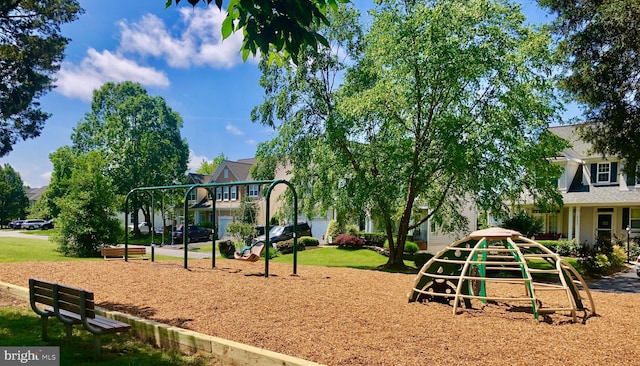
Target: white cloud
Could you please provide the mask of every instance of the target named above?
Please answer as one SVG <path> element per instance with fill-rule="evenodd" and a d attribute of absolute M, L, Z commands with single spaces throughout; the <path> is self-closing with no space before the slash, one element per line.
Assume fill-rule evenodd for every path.
<path fill-rule="evenodd" d="M 189 172 L 195 172 L 202 165 L 202 161 L 205 160 L 210 163 L 213 159 L 211 159 L 205 156 L 200 156 L 195 154 L 195 153 L 191 148 L 189 151 L 189 155 L 188 168 Z"/>
<path fill-rule="evenodd" d="M 229 123 L 225 126 L 225 130 L 229 133 L 238 136 L 244 135 L 244 132 L 239 129 L 233 125 Z"/>
<path fill-rule="evenodd" d="M 148 86 L 165 87 L 169 86 L 169 81 L 165 73 L 149 67 L 141 66 L 119 54 L 115 54 L 105 50 L 101 53 L 92 48 L 87 51 L 87 55 L 78 66 L 68 63 L 63 63 L 60 70 L 57 74 L 57 91 L 65 96 L 90 101 L 94 90 L 99 88 L 106 82 L 120 82 L 130 80 Z"/>
<path fill-rule="evenodd" d="M 249 139 L 244 141 L 246 142 L 246 143 L 250 145 L 256 145 L 257 143 L 258 142 L 254 139 Z"/>
<path fill-rule="evenodd" d="M 40 173 L 40 178 L 44 179 L 47 183 L 48 182 L 51 180 L 52 172 L 50 171 L 48 171 L 41 174 Z"/>
<path fill-rule="evenodd" d="M 243 37 L 242 32 L 235 32 L 223 42 L 220 33 L 222 23 L 227 15 L 216 7 L 212 6 L 204 8 L 195 8 L 181 7 L 180 12 L 181 21 L 184 25 L 183 31 L 176 35 L 171 34 L 164 22 L 156 16 L 151 14 L 146 15 L 136 22 L 130 23 L 123 21 L 119 23 L 121 34 L 120 51 L 129 52 L 144 56 L 152 56 L 158 58 L 165 58 L 169 66 L 186 68 L 192 65 L 206 65 L 216 68 L 229 68 L 243 61 L 239 52 Z"/>

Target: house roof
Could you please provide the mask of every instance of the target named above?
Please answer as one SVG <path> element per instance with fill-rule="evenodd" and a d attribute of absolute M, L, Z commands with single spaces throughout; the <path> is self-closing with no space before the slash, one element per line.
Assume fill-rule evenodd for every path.
<path fill-rule="evenodd" d="M 27 188 L 25 192 L 27 196 L 29 201 L 38 201 L 46 190 L 48 186 L 42 186 L 44 187 L 34 188 Z"/>
<path fill-rule="evenodd" d="M 587 192 L 578 192 L 562 193 L 564 205 L 579 204 L 596 204 L 600 206 L 605 204 L 610 205 L 625 204 L 629 204 L 629 202 L 640 202 L 640 190 L 632 190 L 622 189 L 618 186 L 611 186 L 609 187 L 597 187 Z"/>
<path fill-rule="evenodd" d="M 187 182 L 191 182 L 195 184 L 205 183 L 206 181 L 206 175 L 194 173 L 188 173 L 187 180 Z"/>
<path fill-rule="evenodd" d="M 243 159 L 235 162 L 233 161 L 225 160 L 221 163 L 218 166 L 211 176 L 211 182 L 217 181 L 220 175 L 225 168 L 228 168 L 232 175 L 239 181 L 250 180 L 250 169 L 255 163 L 257 159 L 253 158 L 251 159 Z"/>
<path fill-rule="evenodd" d="M 577 124 L 575 125 L 568 125 L 549 127 L 549 131 L 566 140 L 571 144 L 571 147 L 564 149 L 562 154 L 568 158 L 573 158 L 582 160 L 587 158 L 598 157 L 600 155 L 591 152 L 592 144 L 579 138 L 576 129 L 583 124 Z"/>

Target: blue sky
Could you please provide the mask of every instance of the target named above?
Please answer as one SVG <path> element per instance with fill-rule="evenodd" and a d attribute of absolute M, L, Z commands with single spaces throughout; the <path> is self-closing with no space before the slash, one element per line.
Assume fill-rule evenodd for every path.
<path fill-rule="evenodd" d="M 66 57 L 57 76 L 57 87 L 40 100 L 44 110 L 52 114 L 39 137 L 17 143 L 10 154 L 0 159 L 0 164 L 10 164 L 21 176 L 25 184 L 31 187 L 47 186 L 53 168 L 47 156 L 61 146 L 70 144 L 71 131 L 89 110 L 92 91 L 108 81 L 118 82 L 129 80 L 138 82 L 146 88 L 149 94 L 162 96 L 183 118 L 182 134 L 190 146 L 190 171 L 197 169 L 203 159 L 210 160 L 223 152 L 230 160 L 254 157 L 257 143 L 273 138 L 273 130 L 251 122 L 249 117 L 251 109 L 262 102 L 263 92 L 258 83 L 260 75 L 255 59 L 243 63 L 238 52 L 242 39 L 239 33 L 222 42 L 220 38 L 220 25 L 224 17 L 215 6 L 191 8 L 187 3 L 165 9 L 163 0 L 109 1 L 79 0 L 85 12 L 78 20 L 63 27 L 63 35 L 72 39 L 66 51 Z M 531 22 L 541 23 L 551 19 L 535 3 L 523 0 L 523 11 Z M 353 2 L 361 9 L 373 7 L 373 1 L 359 0 Z"/>

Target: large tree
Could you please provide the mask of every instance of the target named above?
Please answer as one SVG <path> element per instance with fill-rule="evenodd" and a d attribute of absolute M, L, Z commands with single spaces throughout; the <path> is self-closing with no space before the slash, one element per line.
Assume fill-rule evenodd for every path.
<path fill-rule="evenodd" d="M 53 75 L 59 68 L 64 55 L 64 51 L 69 40 L 61 35 L 60 25 L 74 21 L 82 11 L 77 0 L 1 0 L 0 5 L 0 157 L 12 152 L 12 147 L 18 140 L 38 137 L 50 115 L 40 109 L 38 99 L 53 88 Z"/>
<path fill-rule="evenodd" d="M 640 148 L 640 92 L 640 28 L 637 23 L 640 18 L 640 2 L 636 0 L 606 1 L 585 0 L 580 1 L 539 0 L 540 5 L 547 7 L 558 16 L 554 27 L 560 38 L 561 49 L 566 53 L 566 70 L 562 77 L 562 86 L 570 96 L 586 107 L 586 120 L 593 123 L 583 125 L 581 131 L 584 138 L 592 143 L 594 150 L 605 155 L 617 156 L 627 160 L 626 172 L 640 177 Z"/>
<path fill-rule="evenodd" d="M 72 135 L 73 147 L 80 152 L 100 150 L 109 164 L 108 174 L 113 181 L 119 194 L 123 196 L 136 187 L 168 185 L 181 182 L 187 169 L 188 155 L 188 146 L 186 140 L 181 137 L 180 130 L 182 120 L 178 113 L 172 110 L 161 97 L 148 95 L 145 89 L 139 84 L 131 82 L 124 82 L 119 84 L 107 83 L 94 92 L 91 109 L 77 125 Z M 129 209 L 134 215 L 134 228 L 138 228 L 137 213 L 141 208 L 147 222 L 151 222 L 151 199 L 146 195 L 138 194 L 133 196 Z"/>
<path fill-rule="evenodd" d="M 29 204 L 28 199 L 25 193 L 24 185 L 19 173 L 14 170 L 9 164 L 5 164 L 4 167 L 0 167 L 0 225 L 5 225 L 12 219 L 17 219 L 24 216 Z"/>
<path fill-rule="evenodd" d="M 242 31 L 245 36 L 241 50 L 245 61 L 249 54 L 257 55 L 259 50 L 263 55 L 269 55 L 270 62 L 274 60 L 281 62 L 282 58 L 280 52 L 284 50 L 285 56 L 293 56 L 292 61 L 296 62 L 298 53 L 305 47 L 309 46 L 328 45 L 327 40 L 316 30 L 318 25 L 330 23 L 325 15 L 327 7 L 337 8 L 337 3 L 345 3 L 349 0 L 277 0 L 245 1 L 229 0 L 226 10 L 227 15 L 222 25 L 222 37 L 226 38 L 235 31 Z M 201 2 L 208 5 L 214 0 L 187 0 L 193 6 Z M 221 10 L 223 6 L 223 0 L 215 0 L 215 5 Z M 166 0 L 165 7 L 171 6 L 174 0 Z M 179 4 L 181 0 L 175 0 L 175 4 Z"/>
<path fill-rule="evenodd" d="M 408 232 L 431 218 L 447 229 L 461 228 L 465 221 L 460 212 L 469 201 L 497 213 L 505 208 L 505 202 L 518 200 L 524 190 L 543 207 L 560 203 L 560 197 L 553 182 L 560 172 L 547 158 L 555 156 L 565 144 L 547 130 L 549 123 L 560 120 L 552 77 L 553 64 L 550 35 L 525 25 L 525 19 L 517 6 L 500 1 L 387 1 L 376 9 L 361 54 L 354 27 L 339 27 L 333 19 L 329 39 L 344 39 L 327 51 L 335 54 L 329 59 L 311 52 L 298 65 L 284 70 L 264 66 L 265 103 L 256 110 L 255 118 L 278 127 L 279 135 L 275 140 L 258 148 L 263 159 L 289 159 L 302 203 L 308 206 L 323 202 L 344 209 L 366 210 L 383 224 L 390 247 L 389 267 L 403 266 L 402 255 Z M 334 86 L 340 70 L 337 56 L 354 52 L 342 86 Z M 337 70 L 330 76 L 326 70 Z"/>

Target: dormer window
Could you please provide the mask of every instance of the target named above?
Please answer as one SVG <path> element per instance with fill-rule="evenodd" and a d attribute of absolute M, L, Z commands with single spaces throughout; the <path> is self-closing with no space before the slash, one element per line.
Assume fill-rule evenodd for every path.
<path fill-rule="evenodd" d="M 196 191 L 195 189 L 194 189 L 190 191 L 188 195 L 188 201 L 195 201 L 197 196 Z"/>
<path fill-rule="evenodd" d="M 598 163 L 597 183 L 609 183 L 610 181 L 610 172 L 611 170 L 610 163 Z"/>
<path fill-rule="evenodd" d="M 617 183 L 617 174 L 618 176 L 617 168 L 618 162 L 601 162 L 591 164 L 591 183 L 597 185 L 605 185 L 613 183 Z"/>
<path fill-rule="evenodd" d="M 224 169 L 223 174 L 224 178 L 228 178 L 229 177 L 228 170 L 229 169 Z"/>

